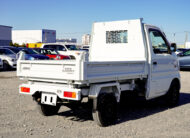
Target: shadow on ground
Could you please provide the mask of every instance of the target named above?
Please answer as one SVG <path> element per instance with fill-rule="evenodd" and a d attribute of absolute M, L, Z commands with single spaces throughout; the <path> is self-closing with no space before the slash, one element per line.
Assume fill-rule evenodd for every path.
<path fill-rule="evenodd" d="M 180 69 L 180 71 L 189 72 L 190 70 L 190 69 L 186 68 L 187 69 Z"/>
<path fill-rule="evenodd" d="M 10 69 L 6 70 L 0 69 L 0 72 L 9 72 L 16 71 L 16 69 Z"/>
<path fill-rule="evenodd" d="M 116 124 L 122 123 L 130 120 L 134 120 L 138 119 L 154 114 L 167 110 L 170 108 L 162 101 L 164 100 L 160 98 L 158 99 L 148 101 L 142 100 L 135 100 L 132 102 L 126 102 L 126 104 L 124 105 L 119 106 L 118 116 L 118 120 Z M 69 118 L 70 120 L 83 122 L 89 120 L 93 120 L 92 118 L 91 109 L 89 105 L 85 104 L 80 104 L 82 105 L 73 110 L 69 110 L 64 112 L 61 112 L 57 115 L 62 116 Z M 182 93 L 184 92 L 180 93 L 180 100 L 178 106 L 173 108 L 176 108 L 183 105 L 188 104 L 190 103 L 190 94 L 188 93 Z"/>

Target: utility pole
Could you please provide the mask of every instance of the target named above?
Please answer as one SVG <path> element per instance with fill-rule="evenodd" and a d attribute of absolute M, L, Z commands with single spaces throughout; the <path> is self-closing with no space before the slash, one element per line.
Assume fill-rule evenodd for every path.
<path fill-rule="evenodd" d="M 175 35 L 176 37 L 176 33 L 173 33 L 174 41 L 176 44 Z"/>
<path fill-rule="evenodd" d="M 185 36 L 185 42 L 184 47 L 186 44 L 187 41 L 188 43 L 188 33 L 190 32 L 186 31 L 185 30 L 186 35 Z"/>

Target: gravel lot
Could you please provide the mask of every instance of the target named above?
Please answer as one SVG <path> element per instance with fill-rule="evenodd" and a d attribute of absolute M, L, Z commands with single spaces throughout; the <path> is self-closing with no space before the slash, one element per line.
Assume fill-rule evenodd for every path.
<path fill-rule="evenodd" d="M 167 108 L 161 103 L 157 101 L 145 102 L 139 101 L 138 103 L 129 105 L 126 108 L 122 107 L 119 111 L 119 119 L 116 125 L 111 126 L 107 127 L 100 127 L 92 120 L 91 113 L 86 110 L 82 108 L 73 111 L 66 107 L 61 107 L 58 115 L 47 117 L 40 115 L 37 111 L 35 102 L 33 102 L 31 96 L 21 95 L 18 92 L 18 86 L 21 82 L 16 76 L 15 70 L 8 72 L 0 72 L 0 137 L 7 138 L 11 137 L 18 138 L 33 137 L 37 138 L 48 137 L 65 137 L 63 138 L 72 137 L 114 137 L 112 138 L 121 137 L 135 137 L 139 138 L 158 137 L 158 138 L 163 137 L 190 138 L 190 79 L 190 71 L 181 71 L 181 78 L 182 84 L 179 107 L 171 108 Z"/>

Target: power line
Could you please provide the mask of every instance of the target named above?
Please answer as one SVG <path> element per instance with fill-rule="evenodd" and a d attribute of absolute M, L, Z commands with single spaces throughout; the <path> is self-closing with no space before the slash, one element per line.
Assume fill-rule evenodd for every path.
<path fill-rule="evenodd" d="M 61 33 L 62 34 L 81 34 L 90 33 L 92 31 L 87 31 L 85 32 L 73 32 Z"/>

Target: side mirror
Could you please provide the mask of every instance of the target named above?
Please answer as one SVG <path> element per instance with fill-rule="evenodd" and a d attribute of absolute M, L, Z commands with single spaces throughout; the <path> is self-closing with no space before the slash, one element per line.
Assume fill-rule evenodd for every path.
<path fill-rule="evenodd" d="M 176 52 L 177 48 L 176 43 L 171 43 L 170 47 L 172 52 Z"/>

